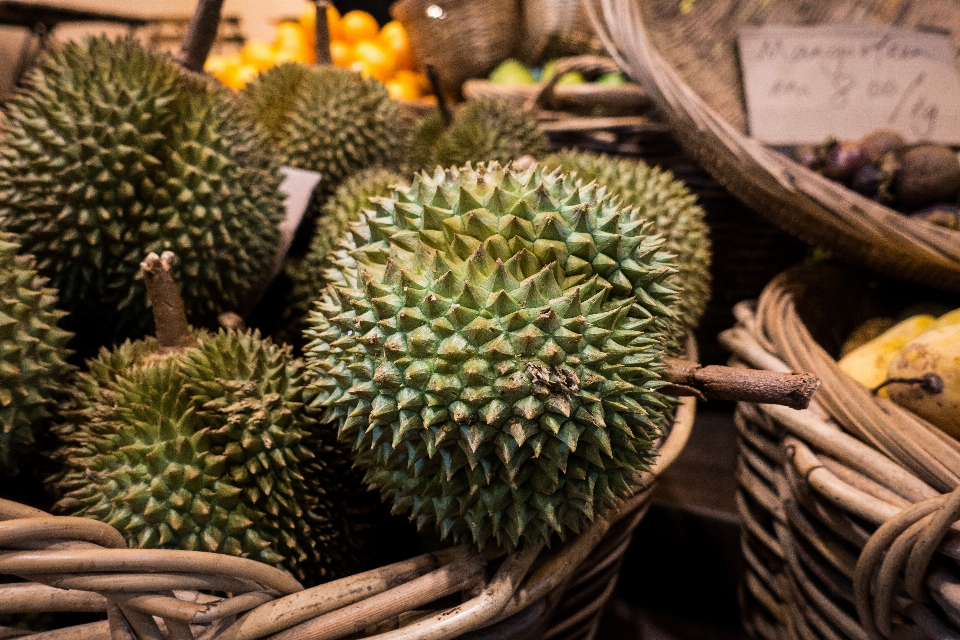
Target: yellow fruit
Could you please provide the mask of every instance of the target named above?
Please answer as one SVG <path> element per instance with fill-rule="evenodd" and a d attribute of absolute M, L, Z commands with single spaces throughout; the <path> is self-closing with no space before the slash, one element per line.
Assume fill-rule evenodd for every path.
<path fill-rule="evenodd" d="M 345 68 L 349 68 L 352 62 L 355 60 L 352 47 L 347 43 L 339 40 L 335 40 L 330 43 L 332 63 L 336 66 Z"/>
<path fill-rule="evenodd" d="M 956 309 L 939 316 L 936 320 L 928 329 L 928 331 L 936 330 L 950 325 L 960 324 L 960 309 Z"/>
<path fill-rule="evenodd" d="M 374 71 L 368 63 L 360 60 L 356 60 L 351 62 L 348 68 L 353 71 L 358 73 L 365 78 L 369 78 L 373 77 L 373 73 Z"/>
<path fill-rule="evenodd" d="M 399 69 L 395 74 L 394 79 L 410 83 L 417 87 L 418 92 L 422 95 L 428 94 L 432 91 L 427 75 L 421 72 L 416 72 L 405 69 Z"/>
<path fill-rule="evenodd" d="M 407 32 L 401 23 L 397 21 L 390 21 L 380 31 L 378 39 L 384 49 L 390 52 L 395 60 L 398 69 L 414 70 L 415 66 L 414 58 L 411 51 Z"/>
<path fill-rule="evenodd" d="M 375 39 L 379 30 L 379 26 L 375 18 L 367 12 L 359 10 L 352 10 L 343 15 L 339 22 L 340 38 L 350 43 L 357 43 L 363 40 Z"/>
<path fill-rule="evenodd" d="M 950 324 L 923 334 L 910 342 L 891 361 L 888 371 L 889 378 L 924 379 L 924 384 L 896 382 L 888 385 L 889 396 L 892 400 L 916 413 L 955 438 L 960 438 L 960 324 Z"/>
<path fill-rule="evenodd" d="M 224 55 L 210 55 L 204 65 L 204 71 L 214 76 L 219 78 L 222 74 L 231 64 L 230 56 Z"/>
<path fill-rule="evenodd" d="M 275 52 L 272 46 L 267 42 L 256 40 L 251 40 L 246 43 L 243 48 L 241 53 L 241 57 L 244 64 L 253 66 L 260 72 L 275 66 Z"/>
<path fill-rule="evenodd" d="M 891 328 L 896 324 L 896 319 L 885 317 L 875 317 L 868 320 L 859 325 L 850 333 L 840 349 L 840 356 L 842 357 L 879 336 L 884 332 Z"/>
<path fill-rule="evenodd" d="M 898 352 L 912 340 L 928 329 L 935 319 L 929 315 L 917 315 L 900 322 L 872 340 L 855 349 L 842 358 L 838 363 L 839 369 L 869 389 L 875 389 L 887 379 L 887 371 L 891 362 Z"/>
<path fill-rule="evenodd" d="M 383 82 L 391 78 L 396 70 L 396 65 L 395 61 L 376 41 L 368 40 L 364 40 L 355 44 L 353 48 L 353 55 L 356 61 L 365 62 L 369 67 L 371 76 Z"/>

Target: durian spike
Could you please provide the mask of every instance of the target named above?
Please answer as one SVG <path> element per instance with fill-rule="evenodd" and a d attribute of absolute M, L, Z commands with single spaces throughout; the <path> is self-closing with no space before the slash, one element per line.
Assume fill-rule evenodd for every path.
<path fill-rule="evenodd" d="M 332 56 L 330 46 L 330 40 L 329 25 L 326 19 L 326 9 L 334 4 L 329 0 L 313 0 L 316 10 L 315 31 L 315 56 L 316 64 L 321 65 L 332 65 Z"/>
<path fill-rule="evenodd" d="M 783 373 L 714 365 L 704 366 L 688 361 L 664 357 L 665 371 L 662 378 L 670 384 L 659 390 L 672 396 L 694 395 L 704 399 L 708 398 L 781 405 L 796 409 L 806 409 L 820 384 L 820 380 L 808 373 Z"/>
<path fill-rule="evenodd" d="M 431 64 L 425 64 L 425 71 L 431 87 L 432 92 L 436 98 L 438 110 L 441 116 L 443 122 L 444 128 L 449 128 L 453 121 L 453 113 L 447 101 L 441 85 L 439 74 L 435 66 Z"/>
<path fill-rule="evenodd" d="M 160 256 L 151 252 L 141 264 L 150 300 L 152 305 L 156 327 L 156 336 L 160 346 L 160 353 L 180 350 L 198 345 L 187 321 L 184 305 L 179 289 L 172 277 L 172 268 L 176 257 L 172 252 L 166 251 Z"/>
<path fill-rule="evenodd" d="M 217 34 L 224 0 L 199 0 L 197 7 L 189 25 L 187 33 L 178 56 L 178 60 L 185 69 L 199 73 L 203 73 L 203 68 Z"/>

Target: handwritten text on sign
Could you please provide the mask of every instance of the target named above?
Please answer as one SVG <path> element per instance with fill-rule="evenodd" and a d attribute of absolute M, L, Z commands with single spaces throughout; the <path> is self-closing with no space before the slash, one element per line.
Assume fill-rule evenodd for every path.
<path fill-rule="evenodd" d="M 771 144 L 816 143 L 830 136 L 840 139 L 855 139 L 877 128 L 895 128 L 910 140 L 925 140 L 948 144 L 960 144 L 960 78 L 948 36 L 901 29 L 840 25 L 808 27 L 769 26 L 742 30 L 738 36 L 751 136 Z"/>

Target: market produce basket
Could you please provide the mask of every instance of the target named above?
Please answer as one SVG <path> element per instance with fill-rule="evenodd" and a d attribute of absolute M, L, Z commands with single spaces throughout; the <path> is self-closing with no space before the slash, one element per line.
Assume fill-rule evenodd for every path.
<path fill-rule="evenodd" d="M 736 414 L 740 452 L 737 473 L 739 488 L 736 498 L 742 525 L 742 548 L 748 566 L 741 595 L 744 626 L 753 638 L 948 638 L 960 634 L 960 550 L 957 535 L 960 518 L 960 443 L 914 414 L 884 398 L 877 397 L 839 370 L 834 358 L 845 335 L 862 321 L 908 304 L 910 289 L 876 281 L 838 267 L 810 266 L 787 271 L 769 284 L 756 304 L 744 303 L 735 308 L 738 324 L 720 337 L 734 354 L 734 364 L 772 371 L 809 370 L 824 383 L 811 407 L 803 411 L 739 402 Z"/>
<path fill-rule="evenodd" d="M 850 0 L 812 3 L 787 0 L 743 3 L 730 0 L 697 0 L 688 14 L 681 13 L 679 2 L 642 3 L 635 0 L 585 0 L 591 19 L 612 56 L 633 79 L 639 82 L 664 114 L 676 138 L 693 157 L 737 197 L 786 230 L 811 243 L 833 250 L 837 256 L 892 275 L 960 292 L 960 233 L 904 216 L 802 166 L 745 135 L 745 122 L 734 42 L 738 26 L 766 24 L 814 24 L 853 22 L 934 28 L 953 33 L 954 45 L 960 37 L 960 13 L 952 0 Z"/>
<path fill-rule="evenodd" d="M 661 439 L 659 459 L 640 481 L 636 493 L 610 519 L 598 520 L 580 535 L 550 549 L 530 548 L 505 557 L 492 553 L 482 554 L 466 545 L 431 553 L 305 590 L 289 574 L 254 561 L 212 553 L 159 550 L 127 549 L 121 534 L 108 525 L 84 518 L 58 517 L 10 501 L 0 500 L 0 581 L 16 576 L 24 581 L 0 583 L 0 615 L 14 613 L 92 612 L 102 614 L 106 619 L 44 634 L 24 635 L 22 631 L 0 627 L 0 637 L 98 640 L 215 638 L 232 640 L 373 637 L 382 639 L 471 638 L 593 638 L 603 608 L 613 591 L 622 560 L 634 530 L 647 509 L 656 478 L 672 463 L 684 446 L 693 423 L 696 402 L 689 396 L 679 404 L 672 429 Z"/>

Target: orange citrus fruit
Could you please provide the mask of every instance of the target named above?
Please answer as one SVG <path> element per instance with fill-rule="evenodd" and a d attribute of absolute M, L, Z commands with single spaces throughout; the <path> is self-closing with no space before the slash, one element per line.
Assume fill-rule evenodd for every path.
<path fill-rule="evenodd" d="M 405 69 L 401 69 L 396 72 L 394 79 L 409 83 L 416 87 L 419 94 L 430 94 L 432 90 L 427 76 L 421 72 L 416 72 Z"/>
<path fill-rule="evenodd" d="M 253 66 L 260 71 L 268 69 L 275 65 L 274 57 L 275 53 L 273 47 L 267 42 L 256 40 L 251 40 L 246 43 L 243 48 L 241 54 L 242 60 L 244 64 Z"/>
<path fill-rule="evenodd" d="M 300 61 L 306 61 L 307 53 L 309 49 L 306 35 L 302 27 L 297 23 L 289 21 L 284 21 L 277 26 L 273 45 L 276 52 L 286 52 L 292 54 Z"/>
<path fill-rule="evenodd" d="M 374 71 L 370 64 L 361 60 L 355 60 L 349 64 L 348 68 L 353 71 L 359 73 L 362 77 L 367 78 L 373 77 L 373 73 Z"/>
<path fill-rule="evenodd" d="M 350 43 L 357 43 L 363 40 L 375 39 L 379 30 L 379 26 L 375 18 L 367 12 L 360 10 L 352 10 L 343 15 L 340 21 L 340 30 L 343 39 Z"/>
<path fill-rule="evenodd" d="M 383 82 L 391 78 L 396 70 L 396 61 L 378 42 L 371 40 L 363 40 L 354 44 L 353 53 L 355 59 L 369 64 L 371 76 Z"/>
<path fill-rule="evenodd" d="M 353 48 L 346 42 L 339 40 L 333 40 L 330 44 L 332 62 L 335 66 L 348 68 L 354 60 Z"/>
<path fill-rule="evenodd" d="M 396 100 L 415 100 L 420 97 L 420 93 L 416 85 L 397 78 L 395 78 L 386 82 L 385 85 L 390 98 Z"/>
<path fill-rule="evenodd" d="M 326 9 L 328 28 L 331 40 L 338 39 L 342 39 L 343 35 L 341 24 L 341 16 L 338 10 L 333 5 L 329 5 Z"/>
<path fill-rule="evenodd" d="M 386 24 L 380 31 L 378 38 L 383 47 L 392 53 L 397 63 L 397 68 L 412 70 L 415 66 L 414 59 L 410 49 L 409 39 L 406 30 L 400 22 L 394 20 Z"/>
<path fill-rule="evenodd" d="M 243 64 L 229 70 L 221 81 L 227 86 L 234 90 L 238 90 L 243 88 L 259 74 L 259 70 L 256 66 L 249 64 Z"/>

